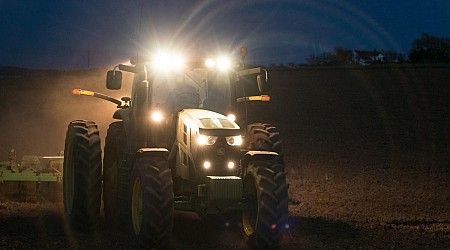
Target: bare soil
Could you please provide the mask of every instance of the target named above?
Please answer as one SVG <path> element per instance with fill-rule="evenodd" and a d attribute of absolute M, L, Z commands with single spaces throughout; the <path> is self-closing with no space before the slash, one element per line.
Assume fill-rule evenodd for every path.
<path fill-rule="evenodd" d="M 450 84 L 450 67 L 426 67 L 418 68 L 400 67 L 396 68 L 331 69 L 308 69 L 293 71 L 273 72 L 272 106 L 260 115 L 266 120 L 278 126 L 281 131 L 288 175 L 290 202 L 290 229 L 284 240 L 284 249 L 450 249 Z M 114 110 L 113 105 L 76 99 L 65 92 L 77 86 L 102 90 L 104 83 L 96 77 L 105 75 L 103 70 L 87 72 L 66 72 L 2 73 L 0 80 L 0 101 L 4 108 L 0 128 L 1 148 L 8 149 L 14 146 L 19 153 L 44 155 L 61 150 L 67 123 L 73 118 L 89 118 L 99 121 L 102 130 L 111 120 L 110 113 L 105 118 L 95 110 L 86 109 L 83 105 L 90 105 L 98 110 L 104 106 Z M 66 227 L 61 199 L 61 186 L 42 186 L 36 196 L 33 185 L 27 185 L 20 191 L 17 184 L 2 183 L 0 187 L 0 249 L 133 249 L 138 247 L 121 232 L 112 230 L 102 223 L 99 231 L 89 235 L 72 232 Z M 175 249 L 249 249 L 238 220 L 226 217 L 204 222 L 194 214 L 176 213 L 171 247 Z M 8 159 L 5 153 L 1 159 Z"/>

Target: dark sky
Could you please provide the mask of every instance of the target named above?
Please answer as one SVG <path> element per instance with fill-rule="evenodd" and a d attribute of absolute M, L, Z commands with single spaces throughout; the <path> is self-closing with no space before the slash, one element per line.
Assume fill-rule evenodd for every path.
<path fill-rule="evenodd" d="M 353 49 L 382 50 L 393 50 L 407 54 L 414 39 L 419 38 L 423 32 L 439 37 L 450 37 L 450 0 L 363 0 L 317 0 L 203 1 L 187 0 L 183 1 L 105 0 L 92 0 L 0 1 L 0 66 L 14 66 L 32 68 L 43 68 L 66 69 L 109 66 L 126 61 L 133 55 L 149 53 L 157 48 L 170 47 L 190 52 L 207 51 L 213 54 L 220 53 L 236 52 L 240 46 L 246 45 L 250 51 L 250 59 L 259 64 L 282 63 L 292 62 L 301 63 L 310 55 L 332 50 L 337 46 Z"/>

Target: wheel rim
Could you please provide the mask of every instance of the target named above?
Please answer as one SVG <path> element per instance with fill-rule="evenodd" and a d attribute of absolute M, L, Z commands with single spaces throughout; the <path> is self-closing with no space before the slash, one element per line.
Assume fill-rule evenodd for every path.
<path fill-rule="evenodd" d="M 252 210 L 244 210 L 242 213 L 242 219 L 244 231 L 245 232 L 247 236 L 251 236 L 255 231 L 256 227 L 257 215 L 258 208 L 257 195 L 256 187 L 253 178 L 249 178 L 246 182 L 244 188 L 244 192 L 250 196 Z"/>
<path fill-rule="evenodd" d="M 133 228 L 136 235 L 140 233 L 142 222 L 142 190 L 141 179 L 137 178 L 134 183 L 133 187 L 132 200 L 131 204 L 132 206 L 132 216 Z"/>
<path fill-rule="evenodd" d="M 69 163 L 65 166 L 64 181 L 64 199 L 67 210 L 67 211 L 70 215 L 72 212 L 73 207 L 74 191 L 74 184 L 75 180 L 74 171 L 75 167 L 74 160 L 76 157 L 75 158 L 73 154 L 76 153 L 72 151 L 73 146 L 70 143 L 68 150 L 68 156 L 67 163 Z M 70 152 L 73 152 L 72 155 Z"/>

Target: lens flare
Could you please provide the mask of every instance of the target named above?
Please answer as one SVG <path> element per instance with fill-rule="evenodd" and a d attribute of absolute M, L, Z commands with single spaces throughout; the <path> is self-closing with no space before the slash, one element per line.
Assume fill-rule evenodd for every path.
<path fill-rule="evenodd" d="M 156 122 L 159 122 L 163 120 L 163 118 L 164 118 L 162 113 L 158 111 L 154 111 L 151 116 L 151 119 Z"/>

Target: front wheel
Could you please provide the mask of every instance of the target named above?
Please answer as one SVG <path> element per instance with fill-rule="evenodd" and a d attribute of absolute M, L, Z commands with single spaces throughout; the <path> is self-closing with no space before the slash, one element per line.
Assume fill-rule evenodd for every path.
<path fill-rule="evenodd" d="M 250 209 L 242 211 L 242 219 L 244 232 L 249 236 L 253 247 L 260 249 L 277 248 L 281 247 L 283 233 L 286 229 L 288 216 L 288 187 L 286 183 L 286 175 L 283 171 L 284 167 L 276 161 L 260 161 L 256 162 L 252 162 L 248 165 L 247 172 L 244 183 L 244 194 L 247 198 L 250 204 Z"/>
<path fill-rule="evenodd" d="M 282 143 L 278 129 L 274 126 L 269 124 L 257 123 L 252 124 L 248 125 L 246 137 L 246 150 L 266 151 L 270 151 L 278 153 L 279 155 L 278 159 L 281 164 L 284 164 L 284 155 L 282 147 Z"/>
<path fill-rule="evenodd" d="M 169 169 L 167 160 L 161 157 L 147 157 L 137 159 L 134 165 L 131 173 L 130 192 L 130 206 L 131 211 L 130 226 L 132 234 L 139 242 L 143 247 L 158 248 L 166 247 L 169 243 L 172 231 L 173 225 L 174 202 L 173 185 L 171 170 Z"/>
<path fill-rule="evenodd" d="M 101 149 L 99 133 L 97 126 L 94 122 L 81 120 L 77 120 L 70 123 L 67 130 L 64 154 L 63 193 L 63 198 L 65 215 L 71 227 L 76 230 L 83 231 L 94 229 L 98 222 L 101 200 L 101 184 L 102 180 L 101 173 L 102 169 L 101 154 Z"/>

